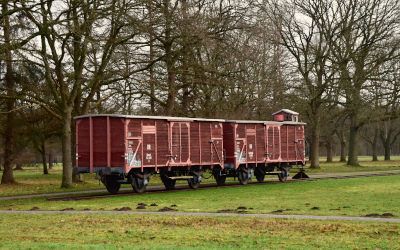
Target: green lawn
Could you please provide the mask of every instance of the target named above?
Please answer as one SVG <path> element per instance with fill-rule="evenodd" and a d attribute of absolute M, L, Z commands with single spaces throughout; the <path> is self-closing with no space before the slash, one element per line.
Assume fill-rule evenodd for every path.
<path fill-rule="evenodd" d="M 334 157 L 334 162 L 330 163 L 325 162 L 326 159 L 321 157 L 320 160 L 320 169 L 309 169 L 309 162 L 306 167 L 307 172 L 312 173 L 320 173 L 343 172 L 347 172 L 370 171 L 393 170 L 400 170 L 400 156 L 393 156 L 391 161 L 383 161 L 383 157 L 379 157 L 379 161 L 373 162 L 369 156 L 359 156 L 360 166 L 355 167 L 351 166 L 352 167 L 347 166 L 345 162 L 339 162 L 339 157 Z"/>
<path fill-rule="evenodd" d="M 245 218 L 232 216 L 222 218 L 149 215 L 129 215 L 125 214 L 109 215 L 102 214 L 76 215 L 30 215 L 0 214 L 0 249 L 47 249 L 51 248 L 86 249 L 270 249 L 400 249 L 400 224 L 356 222 Z M 224 212 L 329 215 L 364 216 L 371 214 L 390 214 L 395 218 L 400 218 L 400 176 L 383 176 L 362 178 L 297 182 L 279 184 L 273 183 L 172 192 L 136 194 L 92 200 L 68 201 L 48 201 L 42 198 L 6 201 L 0 201 L 0 210 L 27 210 L 31 209 L 52 210 L 72 209 L 77 210 L 110 210 L 119 209 L 123 207 L 138 211 L 157 211 L 166 207 L 189 212 Z M 138 203 L 146 203 L 145 209 L 137 209 Z M 26 180 L 35 180 L 30 175 L 26 172 Z M 44 179 L 36 174 L 40 182 Z M 150 206 L 153 202 L 158 206 Z"/>
<path fill-rule="evenodd" d="M 145 211 L 157 211 L 161 208 L 172 206 L 179 211 L 198 212 L 237 212 L 239 207 L 243 207 L 241 212 L 252 213 L 301 214 L 320 215 L 335 215 L 364 216 L 370 214 L 380 214 L 389 213 L 396 217 L 400 217 L 400 176 L 385 176 L 383 177 L 374 177 L 333 180 L 325 180 L 276 184 L 271 183 L 231 187 L 223 187 L 206 189 L 156 193 L 134 194 L 127 196 L 121 196 L 89 200 L 69 201 L 48 201 L 44 199 L 39 199 L 0 201 L 0 209 L 28 210 L 33 208 L 47 210 L 59 210 L 67 208 L 78 210 L 88 209 L 93 210 L 111 210 L 123 207 L 128 207 L 135 210 L 139 202 L 147 204 Z M 154 202 L 158 206 L 149 206 Z"/>
<path fill-rule="evenodd" d="M 57 165 L 51 170 L 49 175 L 43 175 L 41 167 L 24 167 L 24 170 L 14 172 L 16 180 L 18 184 L 14 185 L 0 185 L 0 196 L 48 193 L 57 192 L 74 191 L 100 189 L 105 189 L 101 183 L 95 179 L 95 174 L 87 174 L 83 175 L 85 182 L 74 184 L 73 188 L 67 189 L 60 188 L 62 169 L 60 165 Z M 344 164 L 336 161 L 339 160 L 335 158 L 333 163 L 324 163 L 321 157 L 321 169 L 307 169 L 307 173 L 322 173 L 345 172 L 370 171 L 383 170 L 396 170 L 400 169 L 400 156 L 394 156 L 392 161 L 387 161 L 371 162 L 369 157 L 360 157 L 361 165 L 360 167 L 349 167 Z M 150 185 L 161 185 L 161 182 L 158 176 L 153 176 L 151 179 Z M 209 179 L 203 179 L 203 183 L 211 182 L 214 183 L 214 179 L 212 177 Z M 129 187 L 129 185 L 123 185 L 123 187 Z M 227 180 L 230 181 L 234 179 L 230 178 Z M 181 184 L 186 182 L 177 182 Z M 273 178 L 276 179 L 275 175 Z M 295 172 L 296 170 L 291 171 Z"/>
<path fill-rule="evenodd" d="M 391 224 L 315 221 L 272 219 L 238 218 L 182 217 L 151 215 L 140 216 L 136 215 L 0 215 L 0 248 L 5 249 L 47 249 L 51 248 L 64 249 L 192 249 L 333 249 L 400 249 L 400 226 L 396 224 Z"/>
<path fill-rule="evenodd" d="M 53 169 L 49 170 L 49 175 L 43 175 L 42 168 L 38 166 L 36 168 L 35 166 L 23 167 L 23 170 L 14 171 L 14 175 L 17 182 L 17 184 L 9 185 L 0 185 L 0 196 L 20 195 L 25 194 L 33 194 L 42 193 L 59 192 L 74 191 L 95 189 L 99 189 L 103 188 L 103 185 L 99 185 L 99 181 L 95 179 L 95 175 L 85 175 L 85 179 L 83 183 L 75 184 L 71 189 L 64 189 L 60 187 L 61 183 L 62 169 L 62 165 L 56 165 Z"/>

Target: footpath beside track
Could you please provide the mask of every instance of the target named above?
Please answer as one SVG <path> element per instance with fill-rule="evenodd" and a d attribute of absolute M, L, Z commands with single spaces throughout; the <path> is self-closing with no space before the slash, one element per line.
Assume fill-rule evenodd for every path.
<path fill-rule="evenodd" d="M 151 215 L 168 216 L 185 217 L 189 216 L 200 217 L 198 216 L 207 217 L 225 217 L 248 218 L 271 219 L 285 219 L 308 220 L 337 221 L 371 222 L 386 223 L 400 223 L 400 218 L 384 218 L 368 217 L 346 216 L 329 216 L 307 215 L 293 215 L 271 214 L 250 214 L 228 213 L 193 212 L 168 212 L 124 211 L 107 211 L 103 210 L 93 211 L 60 211 L 38 210 L 34 211 L 24 210 L 0 210 L 0 214 L 29 215 L 55 215 L 59 214 L 66 215 Z"/>
<path fill-rule="evenodd" d="M 102 198 L 107 198 L 115 196 L 134 195 L 139 195 L 141 194 L 134 193 L 131 188 L 121 188 L 120 193 L 113 195 L 108 193 L 105 189 L 87 190 L 83 191 L 65 192 L 52 193 L 34 194 L 10 196 L 0 197 L 0 201 L 24 199 L 42 198 L 46 198 L 49 200 L 80 200 Z M 392 170 L 390 171 L 382 171 L 360 172 L 331 173 L 311 174 L 309 179 L 298 179 L 300 180 L 289 179 L 288 182 L 307 181 L 314 181 L 326 179 L 342 179 L 353 178 L 370 177 L 381 176 L 400 175 L 400 170 Z M 175 190 L 166 191 L 164 186 L 148 186 L 147 192 L 173 192 L 185 190 L 191 190 L 186 184 L 181 185 L 177 185 Z M 281 182 L 275 180 L 268 180 L 264 183 L 250 182 L 249 185 L 256 185 L 277 184 Z M 221 188 L 213 183 L 207 183 L 201 185 L 198 189 L 213 188 Z M 242 186 L 235 182 L 230 182 L 225 185 L 220 187 L 227 187 Z"/>

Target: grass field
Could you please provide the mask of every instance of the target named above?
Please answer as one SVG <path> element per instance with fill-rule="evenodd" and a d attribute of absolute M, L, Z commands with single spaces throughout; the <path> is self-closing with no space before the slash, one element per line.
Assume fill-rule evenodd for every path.
<path fill-rule="evenodd" d="M 319 173 L 342 172 L 374 171 L 385 170 L 391 170 L 400 169 L 400 156 L 393 156 L 391 161 L 384 161 L 382 157 L 378 157 L 379 161 L 373 162 L 370 156 L 359 156 L 360 166 L 347 166 L 346 163 L 340 162 L 338 157 L 334 157 L 334 162 L 329 163 L 325 162 L 325 159 L 321 158 L 320 161 L 320 169 L 312 169 L 308 168 L 310 164 L 307 164 L 307 172 L 314 173 Z"/>
<path fill-rule="evenodd" d="M 400 249 L 400 227 L 396 224 L 303 221 L 290 220 L 243 218 L 227 218 L 155 216 L 121 215 L 112 216 L 107 215 L 0 215 L 0 249 L 16 249 L 20 248 L 29 249 L 136 249 L 269 249 Z"/>
<path fill-rule="evenodd" d="M 96 189 L 102 188 L 104 186 L 99 185 L 99 181 L 94 178 L 94 175 L 85 175 L 85 179 L 83 183 L 75 184 L 71 189 L 64 189 L 60 187 L 61 183 L 62 169 L 61 165 L 57 165 L 50 170 L 48 175 L 44 175 L 40 166 L 34 167 L 24 167 L 23 170 L 14 171 L 14 175 L 17 182 L 17 184 L 9 185 L 0 185 L 0 196 L 20 195 L 25 194 L 31 194 L 44 193 L 57 192 L 74 191 Z"/>
<path fill-rule="evenodd" d="M 227 187 L 171 192 L 136 194 L 89 200 L 67 201 L 48 201 L 42 198 L 24 200 L 0 201 L 0 209 L 25 210 L 35 209 L 52 210 L 72 209 L 79 210 L 112 210 L 126 207 L 135 210 L 140 202 L 146 204 L 145 211 L 157 211 L 162 208 L 171 207 L 179 211 L 196 212 L 232 212 L 255 213 L 298 214 L 323 215 L 365 216 L 371 214 L 388 214 L 394 217 L 400 217 L 400 176 L 387 176 L 383 177 L 374 177 L 333 180 L 323 180 L 307 182 L 295 182 L 280 184 L 271 183 L 231 187 Z M 153 202 L 158 206 L 150 206 Z"/>
<path fill-rule="evenodd" d="M 185 212 L 228 212 L 233 213 L 232 217 L 192 217 L 164 215 L 90 214 L 27 215 L 0 214 L 0 249 L 57 249 L 61 248 L 76 249 L 259 249 L 400 249 L 400 224 L 359 222 L 299 220 L 289 219 L 268 219 L 235 217 L 235 213 L 261 213 L 362 216 L 377 216 L 385 214 L 389 217 L 400 218 L 400 176 L 385 176 L 348 179 L 310 181 L 306 182 L 272 183 L 171 192 L 137 194 L 92 200 L 68 201 L 48 201 L 42 198 L 0 201 L 0 210 L 109 210 L 158 211 L 166 208 Z M 30 169 L 17 173 L 17 179 L 24 185 L 7 187 L 18 189 L 8 191 L 12 193 L 21 193 L 28 192 L 65 191 L 59 188 L 60 168 L 55 168 L 49 176 L 43 177 L 39 171 Z M 371 165 L 364 161 L 357 171 L 362 171 L 400 169 L 398 160 Z M 322 164 L 321 169 L 312 172 L 347 172 L 342 163 Z M 89 176 L 84 184 L 78 184 L 73 190 L 91 189 L 100 187 L 95 179 Z M 0 185 L 0 192 L 6 189 Z M 138 203 L 146 204 L 139 208 Z"/>
<path fill-rule="evenodd" d="M 68 189 L 60 188 L 62 170 L 60 164 L 51 170 L 49 175 L 43 175 L 42 170 L 39 166 L 35 167 L 24 167 L 24 171 L 15 171 L 15 178 L 18 183 L 17 185 L 0 185 L 0 196 L 4 196 L 28 194 L 34 194 L 58 192 L 87 190 L 100 189 L 104 189 L 103 185 L 96 180 L 94 174 L 84 174 L 84 182 L 75 184 L 72 188 Z M 307 172 L 312 173 L 352 172 L 359 171 L 391 170 L 400 169 L 400 156 L 394 156 L 392 161 L 387 161 L 371 162 L 369 157 L 362 156 L 364 157 L 360 157 L 361 166 L 357 167 L 349 167 L 342 163 L 338 162 L 336 158 L 334 163 L 325 163 L 323 158 L 321 158 L 321 169 L 307 169 Z M 161 182 L 158 176 L 153 176 L 149 185 L 161 185 Z M 213 177 L 207 180 L 205 178 L 202 183 L 214 182 Z M 125 185 L 123 187 L 129 187 L 129 185 Z"/>

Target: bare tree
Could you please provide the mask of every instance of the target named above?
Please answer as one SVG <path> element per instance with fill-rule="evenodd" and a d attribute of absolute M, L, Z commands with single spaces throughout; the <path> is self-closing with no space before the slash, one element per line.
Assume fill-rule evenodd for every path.
<path fill-rule="evenodd" d="M 40 1 L 40 5 L 36 8 L 26 10 L 24 13 L 40 32 L 40 41 L 33 42 L 27 50 L 31 53 L 26 57 L 33 64 L 42 69 L 45 74 L 45 80 L 39 84 L 35 83 L 25 86 L 30 101 L 39 105 L 62 123 L 62 138 L 63 172 L 62 187 L 70 187 L 72 182 L 72 163 L 73 127 L 72 118 L 74 114 L 86 113 L 90 108 L 92 101 L 102 86 L 115 80 L 119 80 L 117 70 L 108 66 L 117 48 L 128 42 L 132 42 L 138 34 L 133 25 L 135 23 L 139 23 L 137 4 L 133 1 L 112 0 L 106 1 L 51 1 Z M 43 97 L 43 91 L 49 95 Z M 36 48 L 39 42 L 40 50 Z"/>
<path fill-rule="evenodd" d="M 329 96 L 328 91 L 332 84 L 332 70 L 329 64 L 330 51 L 331 49 L 322 31 L 322 24 L 328 30 L 332 23 L 329 19 L 323 24 L 316 21 L 331 7 L 328 2 L 319 0 L 307 1 L 273 2 L 267 10 L 272 12 L 272 19 L 277 26 L 283 46 L 288 50 L 293 58 L 293 62 L 301 79 L 301 84 L 296 83 L 291 87 L 297 90 L 297 95 L 303 96 L 303 101 L 307 104 L 306 113 L 308 118 L 311 134 L 311 168 L 319 168 L 319 157 L 321 117 L 321 111 Z"/>
<path fill-rule="evenodd" d="M 378 161 L 378 152 L 379 132 L 379 127 L 377 123 L 373 123 L 365 126 L 360 130 L 360 134 L 363 139 L 371 146 L 372 156 L 372 161 Z"/>
<path fill-rule="evenodd" d="M 4 134 L 4 169 L 1 182 L 3 184 L 7 184 L 15 182 L 13 174 L 12 158 L 14 143 L 14 124 L 15 92 L 15 83 L 13 67 L 12 54 L 12 48 L 11 44 L 12 42 L 10 21 L 9 10 L 8 6 L 10 1 L 2 1 L 2 23 L 4 42 L 4 58 L 6 70 L 4 79 L 7 99 L 6 102 L 6 116 Z"/>
<path fill-rule="evenodd" d="M 334 1 L 335 15 L 328 13 L 321 19 L 321 23 L 327 20 L 332 20 L 334 29 L 329 30 L 324 27 L 324 33 L 331 49 L 332 55 L 332 61 L 340 75 L 339 82 L 339 86 L 345 101 L 343 104 L 347 111 L 350 121 L 350 126 L 348 150 L 348 165 L 358 165 L 358 154 L 357 149 L 358 145 L 359 129 L 369 120 L 369 111 L 365 109 L 367 101 L 365 97 L 365 92 L 371 84 L 371 79 L 375 79 L 379 77 L 378 70 L 381 65 L 386 62 L 393 59 L 400 45 L 400 41 L 398 38 L 399 24 L 398 20 L 399 12 L 399 1 L 393 0 L 388 1 L 384 0 L 354 0 L 350 1 Z"/>

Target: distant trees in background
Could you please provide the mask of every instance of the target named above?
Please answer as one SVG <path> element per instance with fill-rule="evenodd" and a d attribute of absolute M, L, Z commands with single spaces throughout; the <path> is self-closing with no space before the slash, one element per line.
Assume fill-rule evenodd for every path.
<path fill-rule="evenodd" d="M 238 119 L 271 119 L 270 114 L 280 108 L 290 108 L 300 112 L 307 125 L 307 141 L 309 146 L 311 167 L 319 167 L 320 149 L 330 162 L 335 152 L 349 165 L 358 165 L 358 149 L 365 148 L 376 158 L 377 154 L 384 153 L 386 159 L 390 159 L 391 151 L 399 140 L 400 37 L 399 30 L 400 3 L 396 0 L 353 0 L 349 1 L 305 0 L 284 1 L 266 0 L 233 1 L 215 0 L 103 0 L 99 1 L 79 0 L 2 1 L 0 36 L 0 117 L 4 169 L 2 183 L 13 183 L 12 164 L 18 153 L 18 145 L 22 144 L 41 153 L 45 163 L 46 140 L 57 140 L 61 144 L 63 163 L 63 187 L 70 187 L 73 181 L 74 141 L 74 129 L 73 116 L 89 113 L 113 113 L 211 117 Z M 30 133 L 15 133 L 16 129 Z"/>

